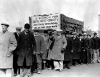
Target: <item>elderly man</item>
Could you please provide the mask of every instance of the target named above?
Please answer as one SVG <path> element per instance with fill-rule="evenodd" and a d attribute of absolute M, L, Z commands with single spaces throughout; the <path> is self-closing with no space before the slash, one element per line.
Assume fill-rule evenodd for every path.
<path fill-rule="evenodd" d="M 51 51 L 49 52 L 51 52 L 48 57 L 50 58 L 48 59 L 53 59 L 54 61 L 54 66 L 56 71 L 63 71 L 63 65 L 64 55 L 64 51 L 67 45 L 67 42 L 65 37 L 61 35 L 62 30 L 58 29 L 54 32 L 54 38 L 55 40 Z"/>
<path fill-rule="evenodd" d="M 18 67 L 17 62 L 18 57 L 17 52 L 17 47 L 13 52 L 13 66 L 14 72 L 14 76 L 17 76 L 18 73 L 17 72 Z M 16 32 L 14 32 L 14 34 L 17 41 L 19 36 L 19 35 L 21 31 L 22 27 L 16 27 Z M 18 70 L 18 72 L 19 72 L 19 71 Z"/>
<path fill-rule="evenodd" d="M 2 25 L 2 33 L 0 35 L 0 70 L 2 70 L 6 73 L 6 77 L 11 77 L 12 73 L 13 61 L 13 57 L 12 53 L 15 49 L 17 46 L 17 42 L 13 33 L 9 32 L 8 29 L 9 25 L 4 23 L 0 24 Z M 0 77 L 2 77 L 1 75 Z"/>

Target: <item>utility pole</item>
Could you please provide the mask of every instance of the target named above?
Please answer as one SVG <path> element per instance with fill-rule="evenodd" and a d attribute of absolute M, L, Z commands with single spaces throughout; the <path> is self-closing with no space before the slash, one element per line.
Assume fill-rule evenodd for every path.
<path fill-rule="evenodd" d="M 100 13 L 98 16 L 98 34 L 100 38 Z"/>

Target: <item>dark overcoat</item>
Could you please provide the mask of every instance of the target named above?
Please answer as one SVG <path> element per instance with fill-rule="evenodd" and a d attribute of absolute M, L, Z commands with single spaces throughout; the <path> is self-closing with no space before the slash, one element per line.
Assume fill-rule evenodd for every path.
<path fill-rule="evenodd" d="M 64 55 L 64 60 L 67 61 L 71 61 L 72 59 L 71 51 L 72 49 L 72 38 L 68 37 L 66 37 L 67 43 L 66 49 Z"/>
<path fill-rule="evenodd" d="M 44 53 L 42 57 L 44 60 L 47 60 L 48 56 L 48 49 L 47 51 L 48 47 L 48 41 L 49 37 L 47 36 L 43 36 L 44 40 L 44 48 L 43 46 L 44 50 Z"/>
<path fill-rule="evenodd" d="M 79 38 L 74 38 L 76 39 L 73 38 L 72 51 L 73 49 L 72 58 L 75 59 L 80 59 L 79 49 L 80 47 L 79 48 L 80 44 Z"/>
<path fill-rule="evenodd" d="M 79 52 L 80 50 L 80 60 L 84 60 L 85 58 L 84 45 L 85 40 L 84 42 L 85 39 L 80 39 L 80 44 L 79 48 L 80 46 Z"/>
<path fill-rule="evenodd" d="M 18 62 L 17 62 L 19 66 L 23 66 L 23 63 L 26 59 L 26 66 L 31 66 L 33 61 L 32 58 L 33 60 L 33 51 L 37 50 L 36 49 L 36 44 L 35 39 L 33 33 L 29 31 L 26 35 L 24 30 L 23 32 L 20 33 L 18 40 L 18 53 L 17 51 L 18 57 Z"/>
<path fill-rule="evenodd" d="M 100 38 L 98 37 L 94 38 L 94 36 L 92 39 L 94 43 L 93 49 L 99 49 L 100 47 Z"/>
<path fill-rule="evenodd" d="M 18 59 L 17 50 L 17 46 L 16 48 L 13 52 L 13 66 L 14 70 L 18 69 L 17 61 Z M 19 34 L 18 36 L 17 32 L 14 32 L 14 33 L 16 40 L 17 42 L 18 40 Z"/>

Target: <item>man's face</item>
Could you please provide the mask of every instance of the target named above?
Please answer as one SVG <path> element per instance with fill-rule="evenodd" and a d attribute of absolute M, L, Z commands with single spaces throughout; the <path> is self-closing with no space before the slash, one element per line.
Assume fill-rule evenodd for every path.
<path fill-rule="evenodd" d="M 61 32 L 57 32 L 57 35 L 60 36 L 61 36 Z"/>
<path fill-rule="evenodd" d="M 29 31 L 30 30 L 25 28 L 25 32 L 28 33 Z"/>
<path fill-rule="evenodd" d="M 16 31 L 18 34 L 22 31 L 17 30 Z"/>
<path fill-rule="evenodd" d="M 2 25 L 2 31 L 5 32 L 6 32 L 8 27 L 4 25 Z"/>
<path fill-rule="evenodd" d="M 48 36 L 48 34 L 44 33 L 44 36 Z"/>
<path fill-rule="evenodd" d="M 97 35 L 94 35 L 94 37 L 97 37 Z"/>
<path fill-rule="evenodd" d="M 38 32 L 34 32 L 34 34 L 35 36 L 39 34 Z"/>

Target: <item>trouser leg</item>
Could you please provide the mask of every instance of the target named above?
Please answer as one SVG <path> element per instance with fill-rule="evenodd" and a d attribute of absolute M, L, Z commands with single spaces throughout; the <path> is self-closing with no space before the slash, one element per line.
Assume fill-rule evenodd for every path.
<path fill-rule="evenodd" d="M 73 59 L 72 64 L 73 65 L 75 66 L 75 59 Z"/>
<path fill-rule="evenodd" d="M 97 61 L 100 62 L 99 50 L 98 48 L 97 51 Z"/>
<path fill-rule="evenodd" d="M 12 77 L 12 69 L 7 69 L 6 72 L 6 77 Z"/>
<path fill-rule="evenodd" d="M 91 48 L 90 50 L 90 63 L 94 62 L 93 61 L 93 55 L 92 57 L 93 53 Z"/>
<path fill-rule="evenodd" d="M 46 60 L 42 60 L 42 69 L 45 69 L 46 67 Z"/>
<path fill-rule="evenodd" d="M 38 62 L 37 65 L 37 70 L 42 70 L 42 62 Z"/>
<path fill-rule="evenodd" d="M 55 70 L 57 69 L 61 69 L 59 67 L 59 65 L 58 61 L 54 61 L 54 64 Z"/>
<path fill-rule="evenodd" d="M 13 58 L 13 66 L 14 74 L 18 74 L 19 72 L 19 70 L 17 69 L 19 69 L 17 64 L 18 56 L 16 53 L 14 53 Z"/>
<path fill-rule="evenodd" d="M 6 77 L 6 70 L 4 69 L 0 69 L 0 77 Z"/>
<path fill-rule="evenodd" d="M 59 67 L 62 71 L 63 69 L 63 61 L 59 61 Z"/>
<path fill-rule="evenodd" d="M 97 61 L 97 50 L 94 50 L 94 63 L 98 62 Z"/>
<path fill-rule="evenodd" d="M 41 73 L 42 69 L 42 56 L 39 54 L 36 55 L 37 59 L 37 68 L 39 75 Z"/>

